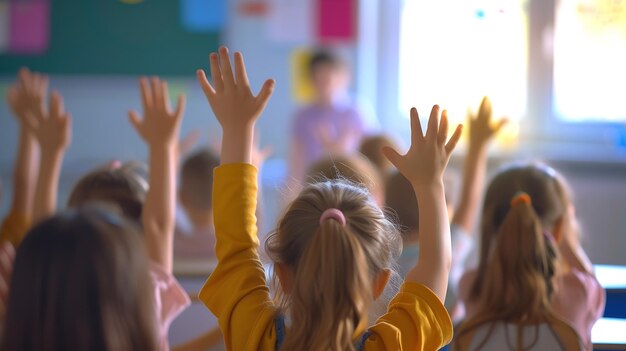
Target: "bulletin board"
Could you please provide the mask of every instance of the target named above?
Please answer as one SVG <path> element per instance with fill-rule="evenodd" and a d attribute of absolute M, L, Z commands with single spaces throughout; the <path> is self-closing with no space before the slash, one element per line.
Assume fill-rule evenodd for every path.
<path fill-rule="evenodd" d="M 35 70 L 55 74 L 130 74 L 191 75 L 197 68 L 208 66 L 208 54 L 219 46 L 219 36 L 226 17 L 226 0 L 8 0 L 0 0 L 0 74 L 13 74 L 23 65 Z"/>

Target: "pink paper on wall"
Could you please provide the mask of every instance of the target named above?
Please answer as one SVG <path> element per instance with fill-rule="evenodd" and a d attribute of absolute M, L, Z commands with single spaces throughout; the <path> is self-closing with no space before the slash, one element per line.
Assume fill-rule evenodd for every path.
<path fill-rule="evenodd" d="M 357 5 L 355 0 L 317 0 L 317 12 L 318 16 L 317 29 L 317 34 L 318 40 L 322 42 L 335 41 L 350 41 L 355 39 L 356 23 L 356 17 Z"/>
<path fill-rule="evenodd" d="M 0 54 L 7 54 L 9 47 L 10 25 L 9 7 L 9 3 L 0 1 Z"/>
<path fill-rule="evenodd" d="M 10 54 L 40 54 L 45 52 L 49 46 L 50 28 L 50 7 L 49 0 L 35 0 L 33 1 L 11 1 L 9 10 L 10 14 L 10 27 L 9 50 Z"/>

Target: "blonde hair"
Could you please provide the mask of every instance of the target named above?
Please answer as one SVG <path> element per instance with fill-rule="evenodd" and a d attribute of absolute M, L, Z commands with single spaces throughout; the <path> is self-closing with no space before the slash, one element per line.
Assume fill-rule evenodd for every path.
<path fill-rule="evenodd" d="M 266 242 L 266 249 L 273 261 L 287 267 L 294 278 L 290 293 L 285 295 L 276 283 L 278 301 L 283 311 L 289 314 L 292 324 L 285 338 L 282 350 L 353 350 L 352 337 L 359 324 L 367 321 L 368 309 L 373 299 L 372 292 L 374 278 L 384 270 L 392 271 L 395 260 L 401 251 L 401 240 L 398 232 L 365 189 L 343 181 L 333 180 L 308 185 L 290 205 L 274 232 L 270 234 Z M 339 209 L 345 217 L 346 225 L 331 219 L 320 222 L 321 214 L 329 208 Z"/>

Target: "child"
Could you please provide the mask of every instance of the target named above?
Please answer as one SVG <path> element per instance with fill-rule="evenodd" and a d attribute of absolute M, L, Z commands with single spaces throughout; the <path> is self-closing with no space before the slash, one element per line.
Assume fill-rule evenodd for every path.
<path fill-rule="evenodd" d="M 171 110 L 166 82 L 154 77 L 149 81 L 143 77 L 140 81 L 141 100 L 144 112 L 143 120 L 134 110 L 129 112 L 130 121 L 139 135 L 149 147 L 150 186 L 146 193 L 146 186 L 136 174 L 125 169 L 100 170 L 88 175 L 80 181 L 70 195 L 70 206 L 79 207 L 94 202 L 104 202 L 118 207 L 120 211 L 129 218 L 141 222 L 150 263 L 149 267 L 153 290 L 151 295 L 154 302 L 157 314 L 154 319 L 158 322 L 159 349 L 168 349 L 167 334 L 170 323 L 189 303 L 189 298 L 172 274 L 174 215 L 176 199 L 176 169 L 179 127 L 184 112 L 185 100 L 184 96 L 180 96 L 175 111 Z M 55 211 L 58 180 L 64 147 L 69 142 L 63 137 L 69 135 L 67 124 L 51 122 L 59 118 L 47 118 L 51 123 L 37 123 L 36 135 L 47 136 L 39 139 L 43 149 L 44 140 L 49 140 L 47 149 L 54 150 L 47 156 L 42 152 L 42 163 L 36 191 L 35 218 L 45 218 Z M 52 116 L 61 114 L 62 108 L 52 101 L 57 113 L 50 112 Z M 38 118 L 45 122 L 45 117 Z"/>
<path fill-rule="evenodd" d="M 13 197 L 10 212 L 3 222 L 0 231 L 0 242 L 8 242 L 15 246 L 19 244 L 30 225 L 33 215 L 33 205 L 36 179 L 39 165 L 39 151 L 35 136 L 28 123 L 37 112 L 44 109 L 44 104 L 47 98 L 48 82 L 48 76 L 30 72 L 27 68 L 22 68 L 18 75 L 18 82 L 9 88 L 7 99 L 10 107 L 19 124 L 19 140 L 13 178 Z"/>
<path fill-rule="evenodd" d="M 407 276 L 406 282 L 390 304 L 388 312 L 366 331 L 368 306 L 385 288 L 395 251 L 399 248 L 399 239 L 394 228 L 365 190 L 340 182 L 322 182 L 307 187 L 290 206 L 266 245 L 274 259 L 283 297 L 281 306 L 277 306 L 272 301 L 257 250 L 255 211 L 257 186 L 255 169 L 249 161 L 255 122 L 272 94 L 274 82 L 268 79 L 256 98 L 250 90 L 242 55 L 235 52 L 235 71 L 233 75 L 227 49 L 222 47 L 218 53 L 210 56 L 213 85 L 208 82 L 203 71 L 198 70 L 198 79 L 223 130 L 222 165 L 216 169 L 214 182 L 216 245 L 218 264 L 198 296 L 218 318 L 228 350 L 349 350 L 354 348 L 372 350 L 378 349 L 437 350 L 451 339 L 452 325 L 441 300 L 445 298 L 450 260 L 449 228 L 444 197 L 442 174 L 461 132 L 458 127 L 447 145 L 447 115 L 443 113 L 440 127 L 438 121 L 439 109 L 436 105 L 432 111 L 427 134 L 423 137 L 416 109 L 411 110 L 412 146 L 404 157 L 391 149 L 384 151 L 391 162 L 409 178 L 422 205 L 420 244 L 423 250 L 419 263 Z M 286 331 L 283 316 L 292 322 Z"/>
<path fill-rule="evenodd" d="M 326 156 L 333 156 L 355 152 L 365 131 L 365 124 L 363 115 L 354 105 L 345 99 L 345 95 L 349 82 L 349 73 L 345 64 L 337 57 L 327 52 L 318 52 L 312 56 L 309 67 L 309 72 L 316 94 L 313 104 L 303 108 L 296 113 L 293 124 L 293 131 L 290 152 L 290 175 L 297 183 L 302 181 L 306 171 L 314 161 Z"/>
<path fill-rule="evenodd" d="M 179 192 L 179 200 L 191 224 L 192 230 L 187 233 L 177 229 L 174 241 L 174 254 L 176 259 L 215 258 L 214 246 L 215 242 L 213 228 L 212 194 L 213 182 L 213 169 L 219 165 L 219 159 L 210 149 L 206 148 L 195 152 L 184 160 L 181 169 L 181 182 Z"/>
<path fill-rule="evenodd" d="M 583 350 L 583 345 L 575 330 L 554 315 L 549 302 L 555 288 L 553 281 L 556 268 L 556 251 L 552 244 L 549 234 L 544 233 L 541 222 L 533 208 L 531 197 L 525 193 L 519 193 L 513 197 L 506 212 L 503 205 L 498 212 L 501 217 L 496 236 L 493 240 L 485 271 L 481 271 L 483 280 L 476 313 L 473 318 L 461 324 L 458 329 L 453 350 L 502 350 L 505 344 L 509 349 L 522 350 L 561 350 L 566 351 Z"/>
<path fill-rule="evenodd" d="M 505 242 L 503 234 L 514 243 L 529 238 L 521 237 L 523 233 L 534 236 L 534 231 L 517 232 L 519 226 L 529 221 L 536 224 L 543 233 L 551 233 L 556 241 L 556 250 L 558 255 L 553 283 L 554 290 L 550 300 L 550 306 L 555 315 L 569 323 L 580 336 L 587 350 L 591 350 L 591 328 L 601 316 L 604 308 L 605 298 L 604 291 L 596 279 L 589 261 L 579 242 L 577 225 L 570 193 L 563 177 L 550 167 L 537 164 L 515 164 L 500 171 L 491 182 L 485 196 L 482 215 L 480 259 L 478 269 L 465 273 L 460 283 L 460 299 L 464 302 L 468 318 L 479 317 L 487 307 L 499 306 L 503 301 L 492 299 L 486 300 L 490 290 L 488 270 L 496 258 L 493 253 L 498 246 L 511 245 Z M 510 205 L 512 197 L 519 192 L 527 193 L 532 205 L 523 211 L 515 209 Z M 507 215 L 510 211 L 518 214 L 520 223 L 515 226 L 505 226 Z M 520 290 L 513 293 L 517 295 L 525 290 Z M 527 254 L 519 258 L 529 258 Z M 532 301 L 521 301 L 528 304 Z"/>
<path fill-rule="evenodd" d="M 81 209 L 66 211 L 43 221 L 30 230 L 17 251 L 13 269 L 4 336 L 0 341 L 0 351 L 17 350 L 29 351 L 40 350 L 138 350 L 157 351 L 157 334 L 154 321 L 154 307 L 151 300 L 145 298 L 151 293 L 145 250 L 141 236 L 136 226 L 109 211 L 94 206 Z"/>

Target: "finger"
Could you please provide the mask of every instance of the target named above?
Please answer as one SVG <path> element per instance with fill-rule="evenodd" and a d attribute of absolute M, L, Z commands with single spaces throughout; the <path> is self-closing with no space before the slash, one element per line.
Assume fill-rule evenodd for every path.
<path fill-rule="evenodd" d="M 444 109 L 442 112 L 439 127 L 437 139 L 438 144 L 443 145 L 445 144 L 447 140 L 448 130 L 448 121 L 447 110 Z"/>
<path fill-rule="evenodd" d="M 134 110 L 130 110 L 128 113 L 129 120 L 130 122 L 133 126 L 136 131 L 139 131 L 141 128 L 142 122 L 141 118 L 138 113 Z"/>
<path fill-rule="evenodd" d="M 231 65 L 230 61 L 229 52 L 226 47 L 221 47 L 219 50 L 220 65 L 224 87 L 224 88 L 233 87 L 235 86 L 235 82 Z"/>
<path fill-rule="evenodd" d="M 166 81 L 162 81 L 161 84 L 161 91 L 163 99 L 163 106 L 168 113 L 171 111 L 170 97 L 169 96 L 168 84 Z"/>
<path fill-rule="evenodd" d="M 21 87 L 23 89 L 27 91 L 28 89 L 30 76 L 30 72 L 28 68 L 24 67 L 21 67 L 18 73 L 18 80 Z"/>
<path fill-rule="evenodd" d="M 273 79 L 270 79 L 266 80 L 261 90 L 258 95 L 257 94 L 256 100 L 259 105 L 261 109 L 263 109 L 267 103 L 273 92 L 275 84 L 275 82 Z"/>
<path fill-rule="evenodd" d="M 504 118 L 504 117 L 497 122 L 493 130 L 494 130 L 494 133 L 496 133 L 502 129 L 509 121 L 508 118 Z"/>
<path fill-rule="evenodd" d="M 49 118 L 53 118 L 57 120 L 59 120 L 64 113 L 64 111 L 63 100 L 61 96 L 57 91 L 53 91 L 51 95 L 49 107 Z"/>
<path fill-rule="evenodd" d="M 411 138 L 412 143 L 417 143 L 423 140 L 424 136 L 422 128 L 421 123 L 417 109 L 414 106 L 410 111 Z"/>
<path fill-rule="evenodd" d="M 9 88 L 7 92 L 7 102 L 8 100 L 10 106 L 14 106 L 17 104 L 18 96 L 18 87 L 14 85 L 10 87 Z"/>
<path fill-rule="evenodd" d="M 450 139 L 446 145 L 445 148 L 448 155 L 450 155 L 455 148 L 462 134 L 463 125 L 459 124 L 456 128 Z"/>
<path fill-rule="evenodd" d="M 146 77 L 142 77 L 141 79 L 140 77 L 140 90 L 141 94 L 142 106 L 144 111 L 151 107 L 153 104 L 152 95 L 149 82 L 147 78 Z"/>
<path fill-rule="evenodd" d="M 425 138 L 428 140 L 432 140 L 436 137 L 438 130 L 439 105 L 434 105 L 432 108 L 428 123 L 428 125 Z"/>
<path fill-rule="evenodd" d="M 399 154 L 396 150 L 388 146 L 386 146 L 381 149 L 383 154 L 392 164 L 395 168 L 399 170 L 402 159 L 403 156 Z"/>
<path fill-rule="evenodd" d="M 161 82 L 159 78 L 155 76 L 154 75 L 151 79 L 151 85 L 152 97 L 154 105 L 154 107 L 161 108 L 165 107 L 164 106 L 163 100 L 162 87 Z"/>
<path fill-rule="evenodd" d="M 235 52 L 234 56 L 235 70 L 236 77 L 238 86 L 239 85 L 241 85 L 245 87 L 249 87 L 249 82 L 246 70 L 244 61 L 243 56 L 240 52 Z"/>
<path fill-rule="evenodd" d="M 201 69 L 200 69 L 196 71 L 197 79 L 204 93 L 207 98 L 212 97 L 214 96 L 216 92 L 207 79 L 205 72 Z"/>
<path fill-rule="evenodd" d="M 481 104 L 479 110 L 478 117 L 479 119 L 488 120 L 491 118 L 492 114 L 492 106 L 491 102 L 487 96 L 485 96 L 481 102 Z"/>
<path fill-rule="evenodd" d="M 220 69 L 218 55 L 215 53 L 210 53 L 210 70 L 213 82 L 213 86 L 215 87 L 214 91 L 221 91 L 224 89 L 224 85 L 221 71 Z"/>
<path fill-rule="evenodd" d="M 42 77 L 39 84 L 37 88 L 38 91 L 37 92 L 38 97 L 41 98 L 45 97 L 49 86 L 49 77 L 46 75 L 42 75 Z"/>
<path fill-rule="evenodd" d="M 186 104 L 186 97 L 184 94 L 180 94 L 178 98 L 176 109 L 174 115 L 177 119 L 181 119 L 183 115 L 185 110 Z"/>

